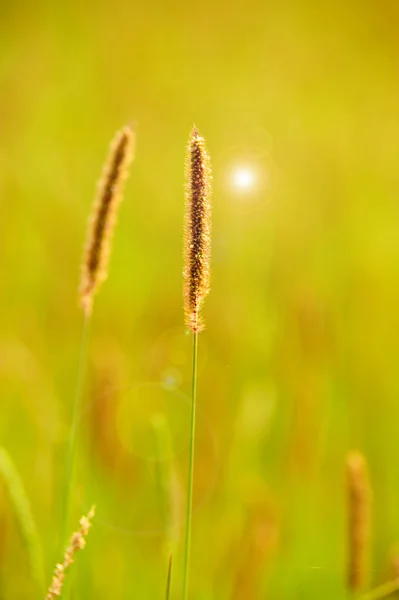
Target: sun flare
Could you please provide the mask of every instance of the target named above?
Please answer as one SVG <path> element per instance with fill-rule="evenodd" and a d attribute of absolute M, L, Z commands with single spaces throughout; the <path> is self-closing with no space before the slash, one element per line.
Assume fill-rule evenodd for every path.
<path fill-rule="evenodd" d="M 232 183 L 234 187 L 238 190 L 243 191 L 249 191 L 253 189 L 256 183 L 256 176 L 253 170 L 247 167 L 237 167 L 232 174 Z"/>

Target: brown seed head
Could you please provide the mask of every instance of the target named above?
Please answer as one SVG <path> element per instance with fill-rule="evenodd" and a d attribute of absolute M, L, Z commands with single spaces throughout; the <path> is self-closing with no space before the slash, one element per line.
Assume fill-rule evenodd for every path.
<path fill-rule="evenodd" d="M 371 529 L 371 490 L 368 473 L 367 462 L 361 453 L 357 451 L 353 451 L 347 457 L 346 466 L 347 470 L 348 504 L 348 586 L 351 591 L 356 592 L 363 590 L 368 583 L 369 569 L 369 560 Z"/>
<path fill-rule="evenodd" d="M 88 235 L 82 267 L 82 274 L 80 290 L 81 303 L 86 313 L 90 313 L 94 294 L 101 283 L 106 279 L 111 243 L 116 221 L 117 210 L 122 198 L 123 185 L 128 173 L 128 169 L 133 157 L 134 133 L 132 127 L 126 126 L 117 133 L 111 145 L 109 155 L 104 167 L 102 176 L 99 183 L 98 190 L 89 224 Z"/>
<path fill-rule="evenodd" d="M 72 534 L 69 544 L 64 554 L 64 558 L 63 563 L 56 564 L 52 581 L 45 600 L 52 600 L 61 595 L 67 569 L 74 561 L 74 554 L 85 547 L 86 543 L 86 538 L 91 525 L 91 521 L 95 513 L 95 508 L 93 505 L 87 516 L 83 516 L 80 520 L 80 529 L 76 532 Z"/>
<path fill-rule="evenodd" d="M 186 196 L 185 244 L 184 288 L 185 304 L 185 312 L 186 326 L 197 332 L 204 328 L 200 316 L 200 312 L 204 300 L 209 291 L 210 275 L 210 248 L 211 226 L 211 183 L 212 179 L 209 156 L 206 148 L 205 141 L 194 126 L 191 132 L 187 148 L 186 177 L 187 181 Z"/>

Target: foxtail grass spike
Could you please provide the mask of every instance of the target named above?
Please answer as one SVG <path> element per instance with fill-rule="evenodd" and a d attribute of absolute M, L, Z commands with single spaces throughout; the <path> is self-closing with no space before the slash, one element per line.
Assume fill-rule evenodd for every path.
<path fill-rule="evenodd" d="M 112 238 L 115 226 L 118 207 L 122 199 L 123 186 L 128 174 L 128 169 L 133 158 L 134 134 L 132 126 L 126 126 L 116 134 L 111 144 L 109 155 L 104 167 L 102 176 L 99 183 L 98 190 L 89 224 L 88 235 L 82 267 L 82 272 L 80 290 L 80 296 L 82 307 L 87 315 L 91 312 L 93 296 L 102 282 L 106 279 Z"/>
<path fill-rule="evenodd" d="M 371 490 L 368 472 L 367 463 L 363 455 L 357 451 L 353 451 L 348 455 L 346 460 L 348 495 L 348 589 L 355 594 L 363 590 L 367 586 L 369 577 L 369 563 L 371 528 Z"/>
<path fill-rule="evenodd" d="M 187 148 L 186 169 L 186 178 L 187 182 L 186 193 L 185 239 L 184 292 L 186 326 L 193 331 L 192 390 L 191 394 L 190 435 L 187 498 L 185 546 L 183 581 L 183 600 L 188 600 L 192 518 L 194 467 L 195 440 L 196 403 L 198 340 L 198 333 L 203 329 L 204 325 L 201 315 L 201 311 L 204 300 L 209 291 L 210 275 L 211 217 L 211 184 L 212 178 L 209 157 L 204 140 L 194 125 L 191 132 Z"/>
<path fill-rule="evenodd" d="M 7 451 L 2 447 L 0 447 L 0 477 L 4 482 L 16 520 L 19 531 L 27 554 L 31 577 L 35 584 L 38 596 L 44 594 L 44 568 L 42 550 L 35 522 L 32 513 L 29 501 L 19 474 Z"/>
<path fill-rule="evenodd" d="M 186 178 L 187 182 L 186 193 L 185 242 L 184 288 L 185 304 L 185 315 L 186 325 L 196 333 L 204 327 L 200 312 L 205 298 L 209 291 L 210 279 L 210 252 L 211 220 L 211 183 L 212 179 L 209 156 L 206 148 L 205 141 L 194 126 L 191 132 L 187 148 L 186 169 Z"/>
<path fill-rule="evenodd" d="M 86 538 L 90 529 L 92 520 L 95 514 L 95 508 L 93 505 L 88 514 L 80 519 L 80 527 L 78 531 L 73 533 L 70 539 L 69 544 L 65 551 L 62 563 L 58 563 L 55 568 L 52 581 L 45 600 L 53 600 L 61 595 L 67 570 L 74 561 L 76 553 L 84 548 L 86 544 Z"/>

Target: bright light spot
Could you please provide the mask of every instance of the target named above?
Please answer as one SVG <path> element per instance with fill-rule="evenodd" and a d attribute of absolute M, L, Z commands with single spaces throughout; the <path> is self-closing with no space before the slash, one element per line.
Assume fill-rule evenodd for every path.
<path fill-rule="evenodd" d="M 238 167 L 233 173 L 232 177 L 233 185 L 238 189 L 244 191 L 249 190 L 254 187 L 255 181 L 255 173 L 248 168 L 244 167 Z"/>

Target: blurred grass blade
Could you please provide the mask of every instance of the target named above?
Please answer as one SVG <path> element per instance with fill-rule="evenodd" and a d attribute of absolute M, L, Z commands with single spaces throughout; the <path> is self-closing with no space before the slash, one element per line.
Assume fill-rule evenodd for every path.
<path fill-rule="evenodd" d="M 172 555 L 170 555 L 168 569 L 167 581 L 166 592 L 166 600 L 170 600 L 171 586 L 172 563 Z"/>
<path fill-rule="evenodd" d="M 37 589 L 37 595 L 43 597 L 45 588 L 44 583 L 44 568 L 42 550 L 41 545 L 36 526 L 32 513 L 30 503 L 20 476 L 11 458 L 6 450 L 0 446 L 0 475 L 7 489 L 11 505 L 15 515 L 16 521 L 28 558 L 30 573 Z"/>
<path fill-rule="evenodd" d="M 386 598 L 390 596 L 399 591 L 399 580 L 392 580 L 394 581 L 387 582 L 379 586 L 367 593 L 362 596 L 360 600 L 379 600 L 383 598 Z"/>

